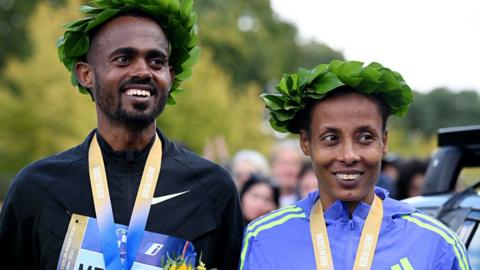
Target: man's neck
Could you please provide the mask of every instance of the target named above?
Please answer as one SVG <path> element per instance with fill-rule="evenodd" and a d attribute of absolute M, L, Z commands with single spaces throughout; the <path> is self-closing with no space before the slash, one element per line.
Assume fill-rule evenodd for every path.
<path fill-rule="evenodd" d="M 137 150 L 142 150 L 150 143 L 152 139 L 155 135 L 156 129 L 155 123 L 141 128 L 137 127 L 129 127 L 125 125 L 115 125 L 98 122 L 98 132 L 102 137 L 110 146 L 114 151 Z"/>

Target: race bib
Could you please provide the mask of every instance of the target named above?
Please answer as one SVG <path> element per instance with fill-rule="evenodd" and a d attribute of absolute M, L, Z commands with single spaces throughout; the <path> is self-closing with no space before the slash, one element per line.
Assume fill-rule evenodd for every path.
<path fill-rule="evenodd" d="M 56 270 L 105 270 L 105 265 L 103 255 L 101 250 L 100 237 L 97 222 L 95 218 L 74 214 L 73 213 L 64 241 Z M 162 234 L 145 231 L 139 248 L 132 266 L 132 270 L 162 270 L 162 265 L 165 265 L 168 259 L 175 259 L 183 257 L 188 264 L 194 265 L 196 256 L 196 252 L 191 242 L 175 237 Z M 128 232 L 128 227 L 124 225 L 115 224 L 117 238 L 117 242 L 122 263 L 126 255 L 126 244 Z"/>

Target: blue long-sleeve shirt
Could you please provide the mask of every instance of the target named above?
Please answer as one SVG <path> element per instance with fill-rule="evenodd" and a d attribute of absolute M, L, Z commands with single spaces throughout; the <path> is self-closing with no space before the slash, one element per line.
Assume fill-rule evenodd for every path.
<path fill-rule="evenodd" d="M 388 192 L 380 188 L 376 188 L 375 192 L 383 201 L 383 207 L 384 215 L 372 265 L 372 269 L 408 270 L 416 269 L 429 270 L 458 269 L 471 270 L 464 245 L 453 232 L 440 222 L 426 215 L 419 212 L 407 204 L 388 198 Z M 314 254 L 310 231 L 310 210 L 315 202 L 319 199 L 318 191 L 310 193 L 308 197 L 291 206 L 270 213 L 250 223 L 245 231 L 239 269 L 243 270 L 316 269 Z M 371 206 L 360 202 L 349 219 L 347 206 L 342 201 L 337 201 L 324 212 L 335 270 L 348 270 L 353 269 L 356 253 L 365 220 Z"/>

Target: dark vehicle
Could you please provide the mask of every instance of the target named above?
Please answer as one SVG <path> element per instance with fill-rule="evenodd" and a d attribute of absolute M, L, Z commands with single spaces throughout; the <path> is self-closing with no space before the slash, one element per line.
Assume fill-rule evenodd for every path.
<path fill-rule="evenodd" d="M 473 270 L 480 270 L 480 126 L 466 126 L 453 128 L 443 128 L 438 130 L 438 150 L 431 159 L 425 177 L 425 184 L 422 196 L 415 197 L 404 200 L 420 210 L 439 219 L 457 233 L 466 246 Z M 472 183 L 458 192 L 458 188 L 462 183 L 462 171 L 472 171 L 476 172 Z"/>

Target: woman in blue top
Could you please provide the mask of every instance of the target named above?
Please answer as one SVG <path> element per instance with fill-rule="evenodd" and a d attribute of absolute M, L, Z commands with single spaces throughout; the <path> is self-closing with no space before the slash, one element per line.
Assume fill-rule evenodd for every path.
<path fill-rule="evenodd" d="M 376 63 L 363 67 L 363 63 L 354 61 L 348 62 L 335 60 L 328 64 L 322 64 L 311 70 L 300 69 L 297 74 L 285 75 L 277 87 L 279 93 L 262 95 L 270 112 L 272 127 L 279 131 L 300 134 L 300 144 L 304 153 L 311 158 L 320 189 L 311 193 L 307 198 L 293 205 L 270 213 L 250 223 L 246 229 L 241 256 L 240 269 L 346 269 L 389 269 L 393 270 L 432 269 L 470 269 L 464 246 L 454 233 L 438 221 L 417 211 L 408 205 L 388 197 L 388 192 L 375 186 L 380 170 L 381 161 L 387 151 L 388 133 L 386 127 L 387 118 L 392 114 L 404 116 L 413 98 L 411 90 L 399 74 Z"/>

